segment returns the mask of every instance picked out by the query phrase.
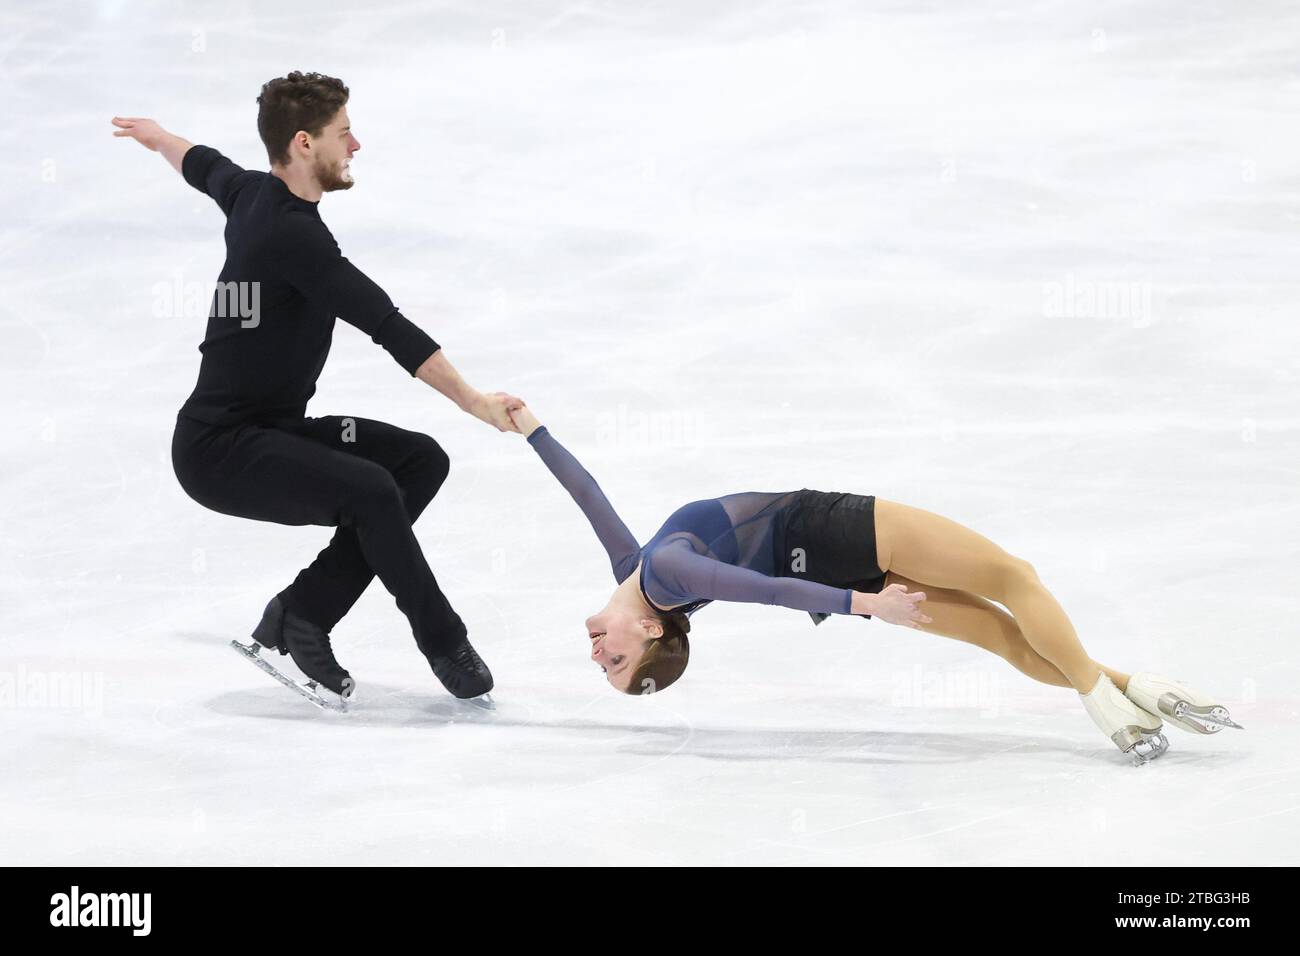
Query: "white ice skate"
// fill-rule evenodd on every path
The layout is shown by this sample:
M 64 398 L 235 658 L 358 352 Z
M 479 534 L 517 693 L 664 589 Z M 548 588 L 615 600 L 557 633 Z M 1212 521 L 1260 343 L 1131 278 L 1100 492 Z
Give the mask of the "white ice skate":
M 1131 676 L 1126 691 L 1126 696 L 1139 707 L 1152 714 L 1162 717 L 1186 731 L 1202 734 L 1217 734 L 1224 726 L 1244 729 L 1230 718 L 1227 708 L 1207 696 L 1171 679 L 1150 673 L 1142 673 Z
M 1103 672 L 1090 693 L 1080 695 L 1085 708 L 1096 724 L 1122 752 L 1132 757 L 1135 766 L 1140 766 L 1162 755 L 1168 748 L 1168 742 L 1162 732 L 1160 718 L 1137 706 L 1120 691 Z

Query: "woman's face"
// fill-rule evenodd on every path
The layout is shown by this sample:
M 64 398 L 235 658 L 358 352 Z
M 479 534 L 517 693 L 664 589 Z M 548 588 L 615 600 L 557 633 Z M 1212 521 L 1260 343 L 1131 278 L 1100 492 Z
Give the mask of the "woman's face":
M 591 646 L 591 658 L 604 672 L 609 683 L 620 691 L 625 692 L 643 655 L 647 641 L 662 635 L 662 628 L 657 620 L 641 617 L 630 611 L 607 608 L 585 620 Z

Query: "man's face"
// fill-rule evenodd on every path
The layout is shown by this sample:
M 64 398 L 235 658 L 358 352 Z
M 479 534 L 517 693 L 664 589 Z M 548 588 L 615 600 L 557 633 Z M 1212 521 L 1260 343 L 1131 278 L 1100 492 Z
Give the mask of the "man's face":
M 352 134 L 347 109 L 343 106 L 312 143 L 314 159 L 313 171 L 323 192 L 350 189 L 354 184 L 350 169 L 350 163 L 353 155 L 360 147 L 360 143 Z

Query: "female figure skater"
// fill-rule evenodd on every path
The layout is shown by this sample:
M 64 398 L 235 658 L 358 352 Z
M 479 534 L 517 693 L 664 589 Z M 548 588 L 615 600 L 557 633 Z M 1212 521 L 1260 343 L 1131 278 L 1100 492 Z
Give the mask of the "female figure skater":
M 804 490 L 777 493 L 749 492 L 692 502 L 676 510 L 647 544 L 640 546 L 589 474 L 522 403 L 508 408 L 515 425 L 582 509 L 609 556 L 618 585 L 606 606 L 586 620 L 592 657 L 615 688 L 631 695 L 659 691 L 673 683 L 684 671 L 689 657 L 689 615 L 714 600 L 772 604 L 807 611 L 818 624 L 833 612 L 870 617 L 975 644 L 998 655 L 1029 676 L 1046 684 L 1074 688 L 1101 731 L 1139 766 L 1165 752 L 1162 718 L 1187 731 L 1209 734 L 1234 724 L 1225 707 L 1177 682 L 1152 674 L 1127 675 L 1093 661 L 1084 649 L 1064 611 L 1027 562 L 958 523 L 926 511 L 870 496 Z

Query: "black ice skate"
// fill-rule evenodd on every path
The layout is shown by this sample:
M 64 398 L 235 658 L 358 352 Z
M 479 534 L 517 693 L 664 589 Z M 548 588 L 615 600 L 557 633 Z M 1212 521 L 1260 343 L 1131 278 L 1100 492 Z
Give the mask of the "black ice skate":
M 466 638 L 462 636 L 447 649 L 437 651 L 423 650 L 435 674 L 447 690 L 456 697 L 489 709 L 495 709 L 495 705 L 489 694 L 495 684 L 489 669 Z
M 252 643 L 245 645 L 236 640 L 230 641 L 233 647 L 258 667 L 278 681 L 324 709 L 346 712 L 347 702 L 355 688 L 355 682 L 336 660 L 333 654 L 329 636 L 325 631 L 285 609 L 277 596 L 266 607 L 262 619 L 252 634 Z M 289 655 L 309 681 L 301 685 L 279 671 L 259 653 L 263 647 Z

